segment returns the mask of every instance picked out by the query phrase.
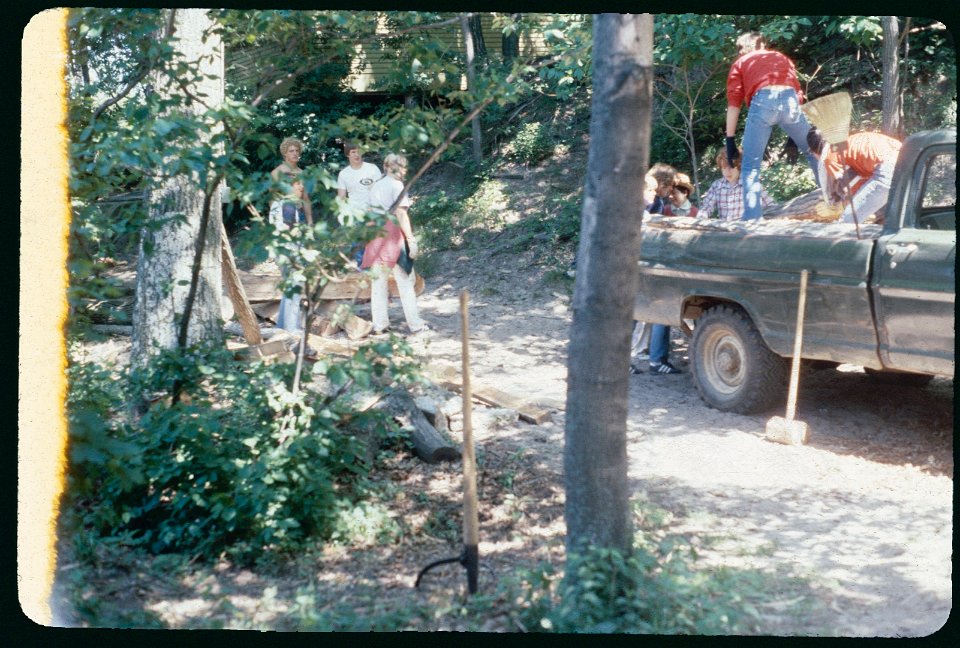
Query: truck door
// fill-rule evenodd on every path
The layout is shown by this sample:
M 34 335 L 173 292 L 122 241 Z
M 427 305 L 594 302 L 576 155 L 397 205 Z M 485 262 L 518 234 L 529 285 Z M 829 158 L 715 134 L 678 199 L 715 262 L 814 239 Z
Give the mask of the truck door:
M 953 376 L 954 369 L 954 323 L 956 240 L 956 145 L 932 145 L 921 153 L 912 169 L 902 168 L 903 172 L 912 174 L 909 184 L 900 186 L 907 191 L 898 213 L 888 213 L 887 218 L 899 219 L 900 229 L 878 239 L 874 270 L 874 290 L 881 360 L 891 369 Z

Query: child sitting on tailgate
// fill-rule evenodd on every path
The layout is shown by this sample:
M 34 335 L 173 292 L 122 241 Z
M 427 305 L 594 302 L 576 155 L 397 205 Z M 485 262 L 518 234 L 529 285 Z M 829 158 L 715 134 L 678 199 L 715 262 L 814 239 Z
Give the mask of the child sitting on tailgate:
M 645 202 L 647 212 L 651 214 L 662 214 L 664 208 L 669 202 L 669 197 L 672 192 L 675 177 L 677 170 L 669 164 L 659 162 L 652 165 L 645 175 L 645 179 L 652 178 L 656 183 L 653 200 L 650 202 Z
M 692 204 L 690 200 L 690 196 L 693 192 L 694 188 L 688 175 L 679 172 L 675 175 L 673 188 L 669 196 L 669 201 L 664 205 L 663 216 L 683 216 L 696 217 L 698 213 L 697 207 Z

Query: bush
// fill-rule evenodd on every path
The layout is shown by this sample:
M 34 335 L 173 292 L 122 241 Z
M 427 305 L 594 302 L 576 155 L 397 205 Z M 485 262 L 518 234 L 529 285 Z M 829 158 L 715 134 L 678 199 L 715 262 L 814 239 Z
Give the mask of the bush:
M 80 364 L 70 368 L 71 494 L 84 502 L 82 524 L 108 542 L 144 547 L 153 552 L 179 551 L 210 558 L 225 552 L 241 560 L 254 559 L 266 551 L 296 550 L 309 537 L 327 538 L 342 525 L 342 512 L 351 511 L 362 494 L 360 488 L 368 470 L 364 441 L 354 430 L 365 430 L 378 437 L 393 433 L 393 424 L 379 411 L 354 412 L 349 400 L 304 391 L 294 394 L 285 387 L 294 368 L 290 365 L 240 364 L 225 350 L 192 350 L 185 354 L 165 353 L 141 377 L 131 382 L 123 399 L 117 392 L 119 383 L 105 369 Z M 373 376 L 411 377 L 407 347 L 382 342 L 361 348 L 351 359 L 313 365 L 333 385 L 371 387 Z M 118 405 L 136 394 L 166 394 L 174 380 L 181 381 L 189 398 L 173 404 L 168 397 L 149 402 L 139 419 L 125 414 Z
M 664 522 L 647 513 L 630 554 L 626 555 L 614 549 L 590 546 L 567 557 L 566 577 L 561 580 L 548 564 L 522 574 L 518 621 L 529 630 L 553 632 L 674 634 L 733 634 L 754 632 L 759 613 L 750 600 L 764 601 L 767 576 L 751 570 L 738 572 L 725 568 L 697 568 L 695 550 L 685 537 L 667 534 L 662 529 Z
M 509 148 L 509 157 L 519 162 L 529 165 L 535 165 L 552 154 L 554 146 L 553 138 L 549 128 L 540 122 L 531 122 L 523 125 L 514 138 Z
M 802 155 L 795 165 L 790 165 L 784 162 L 779 162 L 770 166 L 762 171 L 762 179 L 763 185 L 769 195 L 775 202 L 780 203 L 809 192 L 817 186 L 812 172 Z

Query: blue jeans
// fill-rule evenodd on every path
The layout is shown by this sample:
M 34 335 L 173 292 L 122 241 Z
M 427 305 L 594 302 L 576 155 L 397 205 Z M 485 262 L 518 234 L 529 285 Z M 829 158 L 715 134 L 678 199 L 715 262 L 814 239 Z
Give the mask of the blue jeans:
M 869 179 L 857 190 L 852 199 L 853 212 L 849 204 L 845 207 L 841 215 L 841 221 L 852 224 L 854 211 L 858 222 L 859 223 L 885 206 L 891 186 L 893 173 L 896 165 L 896 159 L 892 159 L 878 165 Z
M 742 143 L 743 155 L 741 173 L 743 180 L 744 211 L 742 217 L 744 221 L 762 218 L 760 171 L 762 159 L 774 126 L 780 126 L 797 145 L 799 151 L 803 153 L 819 186 L 817 159 L 812 155 L 806 140 L 810 125 L 800 108 L 799 100 L 793 88 L 781 89 L 762 88 L 753 95 L 748 111 Z
M 654 324 L 651 331 L 650 338 L 649 360 L 651 364 L 662 363 L 668 361 L 670 346 L 670 327 L 658 324 Z

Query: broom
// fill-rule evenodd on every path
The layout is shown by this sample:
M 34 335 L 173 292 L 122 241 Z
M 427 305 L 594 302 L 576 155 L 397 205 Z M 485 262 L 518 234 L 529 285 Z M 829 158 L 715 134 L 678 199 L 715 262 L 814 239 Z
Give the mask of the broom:
M 802 109 L 809 122 L 816 126 L 825 141 L 840 153 L 846 148 L 852 112 L 852 101 L 849 93 L 844 91 L 822 96 L 803 105 Z M 860 233 L 858 219 L 853 206 L 850 194 L 849 180 L 845 186 L 854 221 L 857 238 L 860 239 Z M 821 178 L 821 183 L 825 182 L 825 178 Z

